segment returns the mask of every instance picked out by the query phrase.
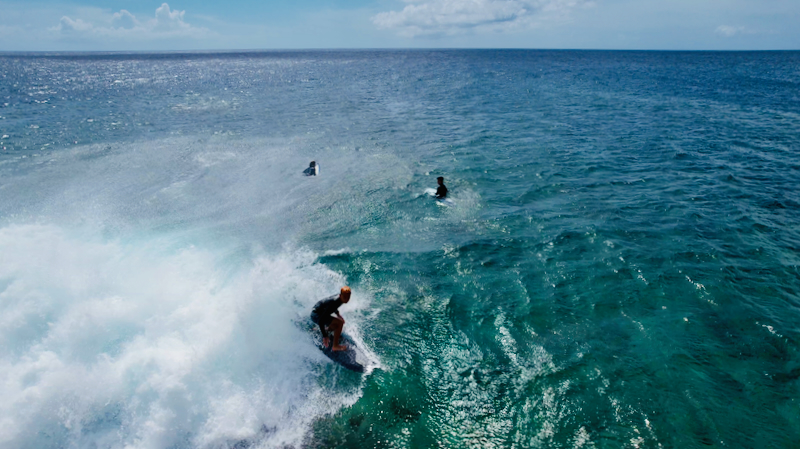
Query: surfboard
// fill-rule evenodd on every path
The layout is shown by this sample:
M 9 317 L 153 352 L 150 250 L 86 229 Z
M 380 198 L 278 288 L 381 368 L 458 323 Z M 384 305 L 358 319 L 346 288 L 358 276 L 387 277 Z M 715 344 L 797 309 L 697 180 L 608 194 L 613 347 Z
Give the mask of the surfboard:
M 345 333 L 342 333 L 340 340 L 340 344 L 347 345 L 347 349 L 343 351 L 333 351 L 328 347 L 323 347 L 320 338 L 318 346 L 327 357 L 333 361 L 352 371 L 363 373 L 365 370 L 365 366 L 359 361 L 360 356 L 360 350 L 352 338 Z
M 436 198 L 436 205 L 447 207 L 453 206 L 455 204 L 453 200 L 449 198 L 444 198 L 442 199 Z M 436 190 L 431 188 L 426 188 L 424 192 L 427 195 L 435 198 L 436 196 Z
M 343 332 L 340 338 L 340 344 L 346 345 L 347 349 L 343 351 L 333 351 L 328 347 L 322 346 L 322 338 L 318 325 L 312 322 L 309 317 L 303 324 L 308 331 L 317 347 L 322 351 L 325 356 L 347 369 L 357 372 L 362 373 L 366 371 L 367 358 L 363 352 L 346 332 Z M 332 334 L 330 338 L 332 341 Z

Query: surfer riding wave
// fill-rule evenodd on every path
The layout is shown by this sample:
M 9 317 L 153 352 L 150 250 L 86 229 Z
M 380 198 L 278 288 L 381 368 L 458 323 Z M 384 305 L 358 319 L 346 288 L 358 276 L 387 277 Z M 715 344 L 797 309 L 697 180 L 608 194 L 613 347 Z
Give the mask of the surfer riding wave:
M 340 339 L 345 321 L 337 309 L 342 305 L 350 301 L 351 289 L 347 286 L 341 287 L 340 294 L 321 300 L 315 304 L 311 313 L 311 320 L 318 325 L 322 334 L 323 341 L 323 345 L 326 349 L 329 344 L 328 332 L 332 330 L 334 334 L 331 350 L 335 351 L 342 351 L 347 350 L 347 346 L 339 344 Z

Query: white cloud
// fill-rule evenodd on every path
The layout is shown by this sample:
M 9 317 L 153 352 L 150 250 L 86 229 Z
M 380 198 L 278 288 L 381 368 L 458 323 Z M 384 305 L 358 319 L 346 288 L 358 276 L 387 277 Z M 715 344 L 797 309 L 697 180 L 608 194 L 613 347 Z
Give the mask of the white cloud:
M 590 0 L 425 0 L 418 2 L 411 2 L 401 11 L 390 11 L 377 14 L 372 19 L 373 23 L 382 29 L 397 29 L 401 35 L 413 37 L 423 35 L 454 35 L 474 30 L 483 31 L 504 31 L 516 28 L 532 28 L 545 21 L 563 18 L 572 10 L 578 7 L 591 4 Z
M 194 38 L 208 37 L 210 33 L 208 29 L 192 26 L 184 21 L 185 11 L 171 10 L 167 3 L 163 3 L 155 12 L 155 17 L 143 20 L 139 20 L 135 15 L 124 9 L 118 12 L 88 19 L 79 18 L 75 19 L 67 16 L 62 17 L 58 26 L 50 29 L 61 35 L 72 37 L 125 39 L 130 40 L 153 40 L 173 37 Z
M 136 19 L 135 16 L 126 10 L 122 9 L 120 12 L 112 14 L 112 27 L 127 29 L 132 29 L 139 25 L 139 23 Z
M 61 18 L 59 27 L 65 32 L 83 32 L 88 31 L 92 29 L 92 25 L 80 19 L 74 20 L 66 16 Z
M 744 33 L 747 31 L 744 27 L 740 27 L 742 26 L 737 27 L 725 25 L 721 25 L 716 28 L 715 33 L 721 36 L 728 37 L 732 37 L 738 34 Z
M 163 3 L 160 7 L 156 9 L 155 20 L 153 28 L 155 31 L 162 32 L 166 32 L 185 31 L 191 29 L 190 25 L 186 24 L 183 19 L 185 11 L 171 11 L 167 3 Z

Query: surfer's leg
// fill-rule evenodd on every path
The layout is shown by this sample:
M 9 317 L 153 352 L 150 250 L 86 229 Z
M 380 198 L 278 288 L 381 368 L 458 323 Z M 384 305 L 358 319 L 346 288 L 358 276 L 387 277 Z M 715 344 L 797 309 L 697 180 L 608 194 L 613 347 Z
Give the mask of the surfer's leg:
M 322 337 L 322 341 L 323 347 L 328 347 L 329 345 L 328 330 L 325 325 L 321 324 L 319 325 Z
M 311 313 L 311 319 L 314 323 L 318 324 L 321 334 L 322 338 L 322 343 L 323 347 L 328 348 L 330 341 L 328 337 L 329 327 L 331 317 L 320 317 L 315 313 Z
M 341 318 L 333 317 L 329 327 L 333 329 L 334 335 L 332 350 L 339 351 L 346 350 L 347 346 L 339 344 L 340 338 L 342 331 L 344 322 Z

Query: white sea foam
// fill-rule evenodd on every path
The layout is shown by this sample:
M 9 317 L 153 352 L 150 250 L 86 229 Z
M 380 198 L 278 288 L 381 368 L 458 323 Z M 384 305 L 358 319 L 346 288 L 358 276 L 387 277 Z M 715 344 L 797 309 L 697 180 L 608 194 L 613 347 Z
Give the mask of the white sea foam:
M 0 447 L 106 447 L 111 448 L 224 447 L 246 439 L 260 448 L 299 444 L 313 419 L 356 400 L 358 388 L 323 388 L 318 381 L 329 361 L 318 351 L 306 333 L 293 323 L 321 297 L 337 290 L 345 281 L 342 276 L 315 262 L 317 256 L 309 251 L 286 249 L 278 255 L 256 257 L 251 263 L 232 264 L 224 251 L 174 245 L 169 236 L 135 241 L 105 241 L 49 225 L 8 225 L 0 229 L 0 398 Z M 356 311 L 366 305 L 367 298 L 356 291 L 347 309 Z M 348 320 L 349 326 L 358 326 L 358 317 Z

